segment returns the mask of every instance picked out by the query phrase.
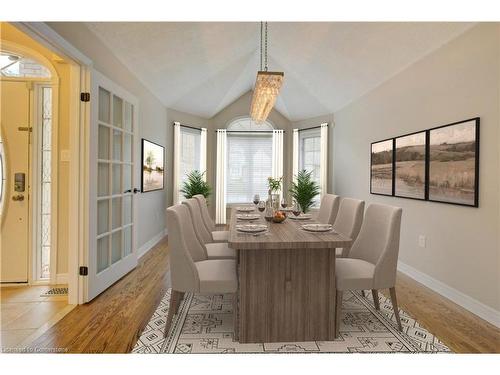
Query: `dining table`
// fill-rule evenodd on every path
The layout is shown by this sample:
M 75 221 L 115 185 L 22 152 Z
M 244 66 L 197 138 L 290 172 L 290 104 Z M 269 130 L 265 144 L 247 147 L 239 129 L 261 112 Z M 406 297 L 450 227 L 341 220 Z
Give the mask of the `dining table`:
M 350 248 L 352 243 L 350 238 L 332 230 L 324 232 L 309 232 L 302 228 L 305 223 L 317 223 L 313 217 L 307 220 L 290 219 L 291 213 L 287 213 L 288 217 L 281 223 L 267 222 L 262 214 L 255 210 L 250 212 L 260 216 L 253 220 L 239 220 L 241 206 L 231 209 L 228 245 L 237 252 L 237 274 L 239 285 L 234 304 L 234 313 L 235 339 L 241 343 L 297 342 L 304 341 L 329 341 L 335 339 L 335 314 L 336 308 L 335 268 L 336 248 Z M 267 225 L 267 229 L 259 233 L 243 233 L 237 228 L 247 223 Z

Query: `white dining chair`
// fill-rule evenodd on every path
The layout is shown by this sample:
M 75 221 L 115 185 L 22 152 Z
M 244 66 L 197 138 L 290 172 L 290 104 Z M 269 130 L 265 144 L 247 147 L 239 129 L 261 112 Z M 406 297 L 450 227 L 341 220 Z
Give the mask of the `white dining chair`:
M 339 203 L 340 199 L 339 196 L 331 194 L 325 194 L 321 200 L 319 211 L 316 218 L 318 222 L 326 224 L 333 224 L 335 221 L 339 207 Z
M 369 204 L 366 210 L 364 219 L 358 236 L 349 253 L 349 258 L 336 258 L 336 302 L 335 333 L 338 337 L 343 290 L 372 290 L 375 309 L 380 310 L 378 295 L 378 289 L 389 289 L 394 312 L 399 330 L 402 331 L 395 289 L 397 264 L 399 249 L 400 232 L 402 208 L 379 204 Z
M 165 338 L 168 335 L 174 314 L 178 313 L 179 306 L 185 292 L 208 294 L 227 293 L 236 293 L 238 288 L 235 259 L 206 259 L 205 252 L 197 238 L 187 205 L 178 204 L 167 209 L 168 243 L 170 258 L 171 296 L 164 333 Z
M 197 200 L 193 198 L 181 202 L 188 207 L 192 222 L 194 226 L 195 235 L 199 242 L 205 247 L 208 259 L 224 259 L 228 258 L 232 259 L 236 258 L 236 251 L 228 246 L 227 242 L 215 242 L 203 223 L 201 210 Z
M 199 204 L 201 211 L 201 216 L 204 224 L 206 228 L 211 234 L 214 241 L 219 242 L 228 241 L 229 237 L 229 231 L 223 230 L 218 232 L 216 229 L 215 223 L 211 217 L 208 208 L 207 204 L 206 199 L 203 195 L 199 194 L 192 197 L 197 200 Z
M 338 213 L 333 226 L 334 230 L 350 238 L 354 242 L 358 235 L 363 221 L 364 207 L 364 201 L 350 198 L 342 198 L 340 202 Z M 341 257 L 347 257 L 349 253 L 350 248 L 341 248 L 337 249 L 336 256 Z

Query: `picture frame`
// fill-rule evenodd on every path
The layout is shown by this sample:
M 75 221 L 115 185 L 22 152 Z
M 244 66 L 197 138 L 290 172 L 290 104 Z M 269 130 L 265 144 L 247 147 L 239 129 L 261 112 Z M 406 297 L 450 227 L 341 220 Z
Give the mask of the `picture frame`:
M 426 131 L 420 131 L 400 136 L 395 138 L 394 150 L 394 196 L 398 197 L 422 200 L 426 200 L 426 180 L 427 140 Z
M 480 127 L 480 117 L 473 118 L 436 127 L 428 130 L 427 189 L 427 196 L 429 201 L 473 207 L 479 207 L 479 165 L 480 145 L 479 141 Z
M 164 189 L 165 169 L 165 150 L 164 146 L 142 138 L 141 141 L 141 193 L 150 192 Z
M 394 138 L 393 138 L 371 143 L 370 160 L 370 193 L 379 195 L 394 196 Z

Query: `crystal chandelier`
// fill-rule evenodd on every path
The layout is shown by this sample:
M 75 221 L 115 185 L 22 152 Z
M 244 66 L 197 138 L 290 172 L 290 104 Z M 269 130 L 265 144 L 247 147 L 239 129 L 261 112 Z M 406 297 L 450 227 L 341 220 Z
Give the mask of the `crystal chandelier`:
M 260 71 L 257 72 L 257 75 L 251 104 L 250 115 L 253 121 L 260 123 L 264 122 L 268 116 L 275 103 L 281 87 L 283 83 L 284 73 L 282 72 L 269 72 L 267 62 L 267 22 L 261 22 L 260 35 Z M 263 28 L 265 28 L 264 35 L 264 49 L 263 46 Z M 264 56 L 264 69 L 263 66 L 263 54 Z

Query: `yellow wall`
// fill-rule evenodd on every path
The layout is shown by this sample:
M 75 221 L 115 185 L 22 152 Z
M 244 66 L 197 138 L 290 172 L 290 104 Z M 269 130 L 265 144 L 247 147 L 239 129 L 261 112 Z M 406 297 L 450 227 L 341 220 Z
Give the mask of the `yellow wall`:
M 69 173 L 69 163 L 60 161 L 60 154 L 61 150 L 69 149 L 69 104 L 70 74 L 70 65 L 62 60 L 52 52 L 44 47 L 10 24 L 2 22 L 0 25 L 0 40 L 15 43 L 23 47 L 29 48 L 37 52 L 45 57 L 52 62 L 59 78 L 59 92 L 58 115 L 58 144 L 59 154 L 57 157 L 59 172 L 58 191 L 58 206 L 57 267 L 57 274 L 66 274 L 68 271 L 68 215 Z

